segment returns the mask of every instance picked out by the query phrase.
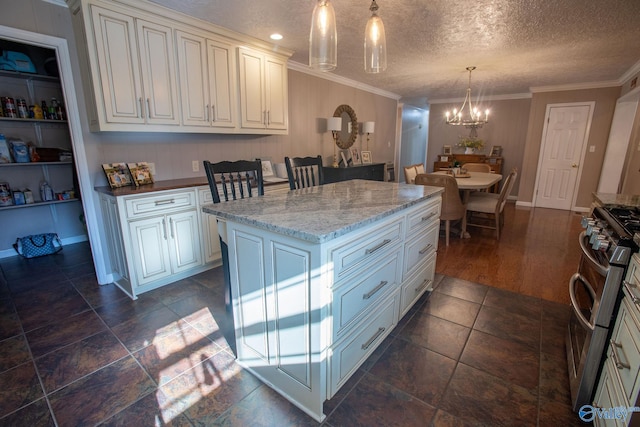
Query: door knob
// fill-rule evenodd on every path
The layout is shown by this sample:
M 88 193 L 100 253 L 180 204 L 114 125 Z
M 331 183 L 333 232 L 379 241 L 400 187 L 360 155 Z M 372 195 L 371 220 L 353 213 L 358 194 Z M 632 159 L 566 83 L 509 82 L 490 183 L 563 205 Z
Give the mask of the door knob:
M 574 168 L 578 167 L 578 165 L 574 163 L 573 165 L 572 163 L 572 168 Z

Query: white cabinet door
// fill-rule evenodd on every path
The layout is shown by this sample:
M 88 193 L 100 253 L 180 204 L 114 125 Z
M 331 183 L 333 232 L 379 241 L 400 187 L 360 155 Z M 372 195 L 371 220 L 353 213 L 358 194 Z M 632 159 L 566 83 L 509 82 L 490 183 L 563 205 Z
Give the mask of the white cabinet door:
M 145 124 L 179 124 L 177 85 L 174 56 L 175 55 L 171 28 L 134 18 L 129 16 L 92 5 L 91 9 L 95 36 L 103 104 L 97 106 L 99 110 L 104 110 L 103 116 L 107 123 Z
M 139 57 L 135 33 L 135 23 L 132 17 L 98 7 L 92 5 L 91 10 L 96 43 L 95 44 L 98 59 L 99 75 L 103 105 L 97 105 L 98 109 L 104 111 L 104 119 L 108 123 L 144 123 L 141 108 L 142 86 L 138 63 Z
M 162 216 L 149 218 L 130 222 L 129 226 L 132 243 L 134 268 L 137 279 L 136 285 L 140 286 L 145 284 L 171 275 L 171 266 L 169 250 L 167 229 L 167 220 L 165 216 Z
M 215 215 L 203 213 L 202 216 L 202 230 L 204 249 L 205 263 L 209 263 L 221 260 L 222 256 L 221 252 L 220 239 L 218 234 L 217 219 Z
M 142 102 L 145 119 L 147 123 L 160 124 L 179 124 L 177 84 L 174 55 L 175 55 L 171 28 L 141 20 L 136 20 L 137 31 L 140 56 L 140 61 L 144 98 Z
M 182 100 L 182 121 L 184 125 L 193 126 L 232 128 L 236 126 L 236 110 L 237 106 L 235 90 L 235 64 L 232 60 L 233 51 L 231 45 L 181 31 L 176 31 Z
M 211 124 L 215 127 L 235 127 L 237 124 L 236 116 L 237 116 L 236 74 L 235 57 L 232 45 L 219 41 L 207 40 L 207 52 L 209 84 L 209 96 L 211 104 Z
M 261 52 L 245 48 L 239 48 L 241 127 L 250 129 L 287 130 L 288 124 L 288 105 L 287 72 L 286 62 Z
M 201 264 L 200 231 L 198 223 L 198 213 L 194 210 L 185 212 L 174 214 L 168 216 L 169 235 L 167 241 L 169 245 L 170 254 L 172 262 L 172 273 L 178 273 L 193 268 Z
M 265 82 L 267 121 L 267 128 L 286 130 L 288 127 L 288 101 L 287 78 L 287 69 L 286 62 L 276 58 L 266 57 L 265 62 Z
M 239 48 L 239 55 L 240 94 L 241 116 L 241 126 L 245 128 L 262 129 L 266 127 L 266 117 L 264 94 L 263 55 L 251 50 L 244 48 Z

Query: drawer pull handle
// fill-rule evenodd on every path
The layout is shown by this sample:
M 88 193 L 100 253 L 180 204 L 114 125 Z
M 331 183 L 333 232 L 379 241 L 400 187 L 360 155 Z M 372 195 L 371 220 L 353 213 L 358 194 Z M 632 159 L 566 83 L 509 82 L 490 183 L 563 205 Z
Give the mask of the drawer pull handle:
M 624 280 L 623 281 L 623 285 L 626 290 L 631 298 L 632 301 L 635 305 L 640 306 L 640 298 L 637 297 L 634 293 L 632 289 L 632 287 L 637 287 L 637 285 L 629 282 L 630 281 Z
M 374 335 L 361 346 L 362 351 L 363 350 L 367 350 L 372 344 L 386 329 L 387 328 L 381 327 L 380 327 Z
M 173 199 L 168 199 L 170 200 L 165 200 L 157 201 L 155 202 L 155 206 L 159 206 L 163 205 L 174 204 L 175 202 L 175 200 Z
M 415 292 L 418 293 L 421 291 L 430 284 L 431 284 L 432 281 L 428 279 L 425 279 L 419 287 L 415 288 Z
M 376 287 L 367 293 L 365 294 L 363 294 L 363 299 L 367 300 L 368 299 L 372 298 L 371 297 L 385 286 L 386 286 L 388 282 L 386 281 L 381 281 Z
M 619 370 L 624 369 L 630 369 L 630 365 L 621 361 L 619 356 L 617 352 L 618 348 L 622 349 L 622 345 L 617 343 L 612 339 L 611 338 L 610 343 L 610 344 L 612 352 L 612 356 L 614 363 Z
M 365 255 L 369 255 L 373 253 L 381 248 L 391 242 L 391 240 L 390 239 L 386 239 L 380 243 L 372 248 L 370 248 L 365 251 Z
M 420 255 L 422 255 L 430 250 L 434 246 L 431 244 L 429 244 L 421 250 L 419 252 Z
M 436 212 L 431 212 L 430 214 L 422 217 L 421 220 L 423 222 L 429 220 L 435 216 L 436 214 Z

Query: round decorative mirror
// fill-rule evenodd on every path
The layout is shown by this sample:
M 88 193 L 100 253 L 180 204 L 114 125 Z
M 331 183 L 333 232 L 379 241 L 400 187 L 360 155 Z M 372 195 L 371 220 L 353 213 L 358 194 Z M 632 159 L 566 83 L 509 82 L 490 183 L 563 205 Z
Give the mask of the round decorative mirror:
M 356 140 L 358 131 L 358 124 L 356 114 L 354 110 L 348 105 L 344 104 L 337 107 L 333 116 L 342 118 L 342 130 L 338 133 L 336 143 L 341 149 L 347 149 L 351 147 Z

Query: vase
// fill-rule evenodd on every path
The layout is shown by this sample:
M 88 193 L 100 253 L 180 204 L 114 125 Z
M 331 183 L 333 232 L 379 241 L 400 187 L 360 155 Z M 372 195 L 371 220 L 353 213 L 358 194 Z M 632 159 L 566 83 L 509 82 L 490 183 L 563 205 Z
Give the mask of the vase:
M 474 154 L 474 148 L 470 147 L 466 147 L 465 152 L 465 154 Z

